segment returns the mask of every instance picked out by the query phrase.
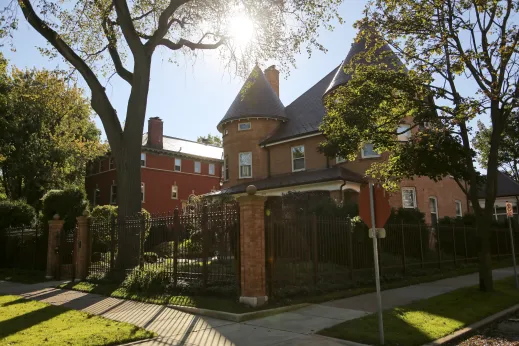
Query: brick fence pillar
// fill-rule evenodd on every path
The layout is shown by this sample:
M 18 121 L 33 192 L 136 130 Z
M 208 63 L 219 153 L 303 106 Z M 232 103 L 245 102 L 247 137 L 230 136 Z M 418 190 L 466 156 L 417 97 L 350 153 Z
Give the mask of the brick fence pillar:
M 76 265 L 76 278 L 78 281 L 85 280 L 88 274 L 88 268 L 90 263 L 91 253 L 91 240 L 89 227 L 88 222 L 88 217 L 84 216 L 78 216 L 77 219 L 77 245 L 76 243 L 77 248 L 75 261 Z
M 240 302 L 252 306 L 260 306 L 267 302 L 266 287 L 265 258 L 265 239 L 264 216 L 264 206 L 266 197 L 255 195 L 256 191 L 256 187 L 251 185 L 247 187 L 247 195 L 238 198 L 240 209 L 240 224 L 241 286 L 241 291 Z
M 56 251 L 60 244 L 61 234 L 62 228 L 63 230 L 64 220 L 59 220 L 59 215 L 55 214 L 53 220 L 48 221 L 49 226 L 48 239 L 47 262 L 46 273 L 46 279 L 51 279 L 55 278 L 58 262 L 58 258 L 59 254 Z

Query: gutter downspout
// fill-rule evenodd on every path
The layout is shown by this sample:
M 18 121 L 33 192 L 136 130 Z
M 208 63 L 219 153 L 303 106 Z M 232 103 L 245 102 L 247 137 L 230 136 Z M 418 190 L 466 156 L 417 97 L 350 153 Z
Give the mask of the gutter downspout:
M 270 148 L 268 147 L 263 147 L 267 149 L 267 178 L 270 178 L 271 176 L 271 171 Z
M 340 189 L 340 202 L 343 203 L 344 196 L 343 195 L 343 188 L 346 184 L 347 183 L 346 180 L 343 180 L 343 184 L 341 184 Z

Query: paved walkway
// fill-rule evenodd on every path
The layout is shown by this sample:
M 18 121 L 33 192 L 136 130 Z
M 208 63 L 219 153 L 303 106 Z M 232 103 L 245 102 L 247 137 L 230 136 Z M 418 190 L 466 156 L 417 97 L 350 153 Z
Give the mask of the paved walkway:
M 59 283 L 51 282 L 29 285 L 0 281 L 0 294 L 13 294 L 36 300 L 80 310 L 112 319 L 131 323 L 158 333 L 158 338 L 134 343 L 131 345 L 146 346 L 184 345 L 189 346 L 288 346 L 295 345 L 307 346 L 314 345 L 325 346 L 356 345 L 353 343 L 324 337 L 313 334 L 319 330 L 375 312 L 376 306 L 374 294 L 369 294 L 313 305 L 293 311 L 250 321 L 238 323 L 190 314 L 160 305 L 149 304 L 54 288 Z M 383 304 L 385 309 L 407 304 L 417 300 L 424 299 L 463 287 L 478 284 L 478 274 L 472 274 L 449 279 L 384 291 L 382 295 Z M 494 270 L 494 278 L 498 279 L 513 275 L 512 268 Z

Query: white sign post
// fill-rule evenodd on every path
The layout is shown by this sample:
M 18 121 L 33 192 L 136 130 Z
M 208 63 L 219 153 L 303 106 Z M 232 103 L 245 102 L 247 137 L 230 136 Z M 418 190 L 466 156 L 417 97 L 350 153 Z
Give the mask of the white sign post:
M 514 245 L 514 240 L 512 228 L 512 222 L 511 222 L 513 215 L 513 207 L 512 203 L 506 202 L 506 210 L 509 226 L 509 230 L 511 242 L 511 246 L 513 263 L 514 272 L 515 284 L 516 289 L 519 289 L 519 284 L 517 275 L 516 262 L 515 252 Z
M 372 228 L 371 233 L 376 236 L 372 236 L 373 242 L 374 262 L 374 266 L 376 286 L 376 293 L 378 312 L 378 318 L 379 332 L 380 344 L 384 346 L 384 332 L 383 327 L 382 304 L 380 284 L 380 278 L 378 258 L 378 247 L 377 238 L 378 233 L 376 228 L 375 217 L 374 187 L 373 183 L 369 183 L 370 200 L 371 214 L 371 222 Z

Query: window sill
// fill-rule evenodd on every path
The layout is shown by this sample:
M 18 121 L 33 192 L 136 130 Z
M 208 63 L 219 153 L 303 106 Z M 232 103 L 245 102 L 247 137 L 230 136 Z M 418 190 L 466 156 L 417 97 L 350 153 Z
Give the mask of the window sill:
M 382 157 L 379 155 L 377 156 L 361 156 L 362 159 L 374 159 Z
M 253 177 L 252 176 L 246 177 L 241 177 L 240 175 L 239 179 L 252 179 Z
M 307 169 L 305 168 L 301 169 L 297 169 L 295 171 L 293 168 L 292 172 L 297 172 L 304 171 Z

